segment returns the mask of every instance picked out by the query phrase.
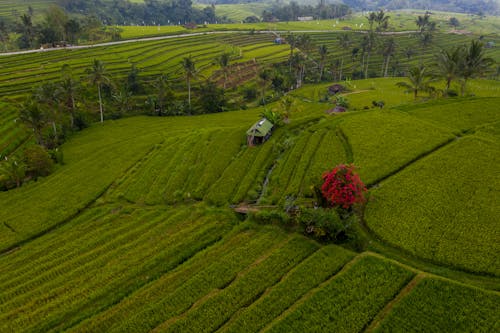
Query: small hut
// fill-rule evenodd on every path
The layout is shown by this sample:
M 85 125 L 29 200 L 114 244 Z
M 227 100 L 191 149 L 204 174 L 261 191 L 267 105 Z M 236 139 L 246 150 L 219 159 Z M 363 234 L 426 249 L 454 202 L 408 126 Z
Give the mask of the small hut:
M 262 118 L 262 119 L 255 123 L 247 132 L 247 142 L 248 146 L 252 146 L 263 143 L 269 139 L 272 133 L 274 125 L 266 118 Z

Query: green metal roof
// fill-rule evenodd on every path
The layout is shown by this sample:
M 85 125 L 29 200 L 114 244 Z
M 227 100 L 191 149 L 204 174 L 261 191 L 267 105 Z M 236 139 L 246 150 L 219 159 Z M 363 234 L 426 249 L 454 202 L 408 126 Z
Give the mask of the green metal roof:
M 272 129 L 274 125 L 267 119 L 263 118 L 257 122 L 246 132 L 248 136 L 262 137 L 266 136 Z

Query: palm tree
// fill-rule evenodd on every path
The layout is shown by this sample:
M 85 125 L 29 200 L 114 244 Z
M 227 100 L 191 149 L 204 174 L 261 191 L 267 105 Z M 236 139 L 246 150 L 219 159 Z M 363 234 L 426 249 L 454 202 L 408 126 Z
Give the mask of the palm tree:
M 430 16 L 427 12 L 424 16 L 418 16 L 415 22 L 418 27 L 418 34 L 422 47 L 422 51 L 421 55 L 424 56 L 425 50 L 432 42 L 434 32 L 436 28 L 436 22 L 430 21 Z
M 45 127 L 47 120 L 46 115 L 40 107 L 38 103 L 32 100 L 28 100 L 21 105 L 20 114 L 20 118 L 26 125 L 32 129 L 35 136 L 36 142 L 40 145 L 44 145 L 43 135 L 42 132 Z
M 417 99 L 419 91 L 429 91 L 431 88 L 429 84 L 431 81 L 430 76 L 428 75 L 424 66 L 421 66 L 410 69 L 407 79 L 408 78 L 409 82 L 399 82 L 395 84 L 399 87 L 407 88 L 407 92 L 411 92 L 414 94 L 414 98 Z
M 338 46 L 339 46 L 341 50 L 348 50 L 352 42 L 349 35 L 347 34 L 343 34 L 338 37 Z M 344 57 L 344 53 L 342 53 L 339 72 L 339 80 L 342 80 L 343 68 Z
M 383 31 L 387 29 L 388 28 L 389 20 L 390 16 L 386 15 L 384 11 L 382 10 L 379 11 L 379 12 L 375 14 L 375 18 L 374 19 L 376 23 L 377 21 L 377 26 L 376 30 L 379 31 Z
M 382 73 L 384 77 L 387 77 L 388 70 L 391 57 L 395 54 L 397 45 L 394 39 L 394 38 L 391 37 L 385 41 L 382 47 L 382 54 L 384 58 L 384 61 L 382 67 Z
M 289 70 L 291 74 L 291 72 L 292 66 L 291 61 L 293 57 L 295 48 L 297 43 L 297 39 L 296 36 L 291 33 L 285 38 L 290 46 L 289 66 Z
M 166 75 L 162 74 L 156 82 L 155 87 L 157 90 L 157 110 L 159 117 L 166 113 L 168 100 L 172 100 L 174 96 Z
M 41 106 L 45 106 L 46 110 L 45 113 L 52 126 L 54 137 L 57 141 L 57 130 L 56 121 L 59 117 L 58 113 L 57 92 L 56 94 L 57 89 L 56 85 L 50 82 L 46 82 L 37 87 L 34 92 L 33 96 L 36 102 Z
M 181 63 L 184 70 L 186 80 L 188 89 L 188 105 L 191 110 L 191 80 L 196 77 L 195 63 L 191 57 L 191 56 L 187 57 L 184 57 Z
M 269 85 L 272 79 L 272 74 L 270 70 L 266 68 L 266 69 L 261 70 L 258 74 L 258 80 L 261 90 L 261 102 L 264 106 L 266 101 L 265 99 L 265 95 L 267 88 Z
M 371 53 L 375 47 L 376 43 L 376 35 L 373 31 L 369 31 L 363 38 L 361 44 L 361 46 L 363 51 L 362 68 L 363 66 L 365 79 L 368 78 L 368 70 L 370 57 Z
M 485 56 L 485 50 L 482 43 L 478 41 L 471 41 L 471 45 L 467 48 L 465 50 L 463 62 L 461 70 L 462 84 L 461 91 L 462 95 L 464 95 L 468 79 L 482 76 L 492 69 L 492 65 L 496 62 L 491 58 Z
M 74 123 L 76 107 L 76 97 L 78 93 L 80 87 L 78 82 L 68 75 L 63 77 L 62 81 L 59 84 L 56 90 L 56 93 L 58 97 L 62 102 L 65 108 L 69 111 L 71 128 L 74 128 Z
M 323 44 L 324 45 L 319 46 L 318 50 L 320 58 L 319 67 L 319 81 L 321 82 L 323 75 L 324 68 L 328 52 L 328 50 L 327 46 Z
M 98 90 L 98 94 L 100 113 L 100 120 L 103 124 L 103 107 L 101 89 L 102 85 L 111 82 L 107 74 L 104 64 L 100 60 L 94 59 L 93 63 L 91 68 L 87 70 L 88 75 L 88 79 L 92 85 L 96 85 Z
M 226 89 L 227 75 L 227 70 L 229 65 L 230 59 L 230 54 L 228 53 L 223 53 L 216 59 L 218 64 L 223 72 L 224 78 L 223 88 Z
M 441 50 L 436 57 L 436 67 L 435 71 L 437 76 L 445 79 L 446 83 L 446 91 L 450 90 L 451 81 L 459 77 L 462 64 L 464 58 L 465 48 L 462 46 L 458 46 L 453 50 L 449 51 L 445 50 Z

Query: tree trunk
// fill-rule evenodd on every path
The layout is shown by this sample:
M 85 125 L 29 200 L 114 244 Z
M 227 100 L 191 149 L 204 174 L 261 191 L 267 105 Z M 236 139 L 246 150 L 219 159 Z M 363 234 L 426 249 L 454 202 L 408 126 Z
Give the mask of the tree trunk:
M 74 126 L 74 121 L 75 107 L 75 103 L 74 96 L 71 96 L 71 107 L 70 122 L 72 130 Z
M 384 73 L 384 77 L 387 77 L 388 70 L 390 61 L 390 57 L 392 56 L 388 55 L 386 63 L 385 71 Z
M 191 88 L 190 81 L 191 80 L 187 79 L 188 91 L 188 105 L 191 110 Z
M 99 99 L 100 113 L 100 120 L 102 124 L 103 122 L 103 109 L 101 93 L 101 86 L 102 85 L 98 84 L 98 95 Z
M 369 78 L 368 77 L 368 70 L 369 64 L 370 52 L 368 52 L 367 55 L 365 67 L 365 79 Z
M 342 81 L 343 63 L 343 55 L 341 58 L 341 61 L 339 73 L 339 81 Z

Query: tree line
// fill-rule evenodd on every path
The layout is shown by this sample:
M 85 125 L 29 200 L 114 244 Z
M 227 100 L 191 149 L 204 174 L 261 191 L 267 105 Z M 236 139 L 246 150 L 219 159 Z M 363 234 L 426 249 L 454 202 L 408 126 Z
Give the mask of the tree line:
M 490 15 L 499 13 L 498 1 L 490 0 L 435 0 L 431 1 L 425 0 L 342 0 L 345 4 L 356 10 L 360 10 L 364 11 L 371 10 L 375 10 L 382 8 L 390 10 L 405 9 L 411 8 L 412 9 L 435 10 L 454 12 L 460 12 L 482 15 L 486 13 Z
M 279 21 L 296 21 L 300 17 L 311 17 L 315 19 L 328 19 L 341 18 L 351 14 L 351 10 L 348 5 L 336 3 L 329 4 L 322 0 L 316 6 L 308 5 L 299 5 L 297 2 L 293 1 L 288 4 L 282 5 L 276 5 L 270 10 L 264 10 L 262 14 L 262 20 L 266 22 Z
M 89 42 L 95 42 L 103 40 L 120 40 L 120 29 L 111 25 L 171 25 L 195 23 L 213 23 L 217 20 L 213 5 L 202 9 L 193 8 L 190 0 L 176 0 L 167 2 L 152 0 L 146 0 L 142 3 L 133 3 L 127 0 L 102 1 L 98 0 L 79 0 L 73 1 L 60 0 L 58 5 L 52 5 L 40 13 L 36 13 L 32 7 L 28 7 L 27 12 L 22 14 L 14 20 L 0 19 L 0 40 L 4 51 L 17 48 L 28 49 L 43 47 L 65 46 L 69 44 L 76 44 L 80 41 Z M 18 33 L 16 40 L 11 40 L 11 33 Z
M 96 15 L 104 24 L 111 25 L 115 24 L 122 25 L 159 25 L 197 23 L 215 23 L 216 19 L 214 6 L 208 6 L 202 9 L 194 8 L 191 0 L 172 0 L 168 1 L 150 0 L 144 0 L 144 2 L 132 2 L 128 0 L 115 0 L 111 1 L 99 0 L 59 0 L 59 4 L 70 13 L 81 13 L 87 15 Z

